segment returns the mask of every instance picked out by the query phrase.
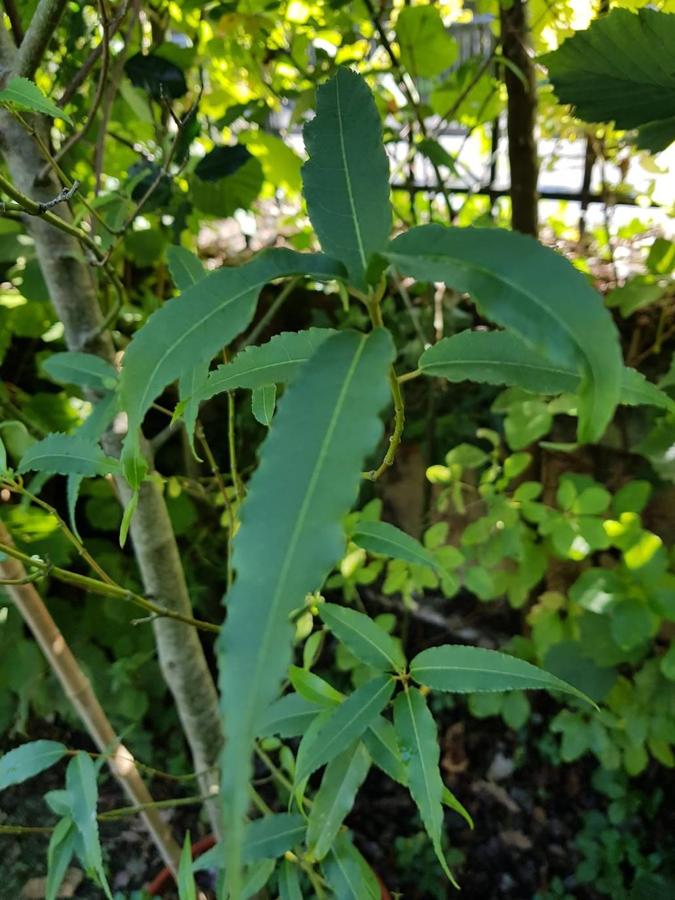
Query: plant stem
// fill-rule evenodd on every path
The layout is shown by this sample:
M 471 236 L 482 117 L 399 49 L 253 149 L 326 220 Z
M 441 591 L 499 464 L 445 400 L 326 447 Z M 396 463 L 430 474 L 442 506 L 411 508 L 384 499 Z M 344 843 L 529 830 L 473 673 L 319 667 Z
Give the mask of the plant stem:
M 60 581 L 80 588 L 88 592 L 132 602 L 154 616 L 170 618 L 206 631 L 217 633 L 221 630 L 218 625 L 186 616 L 159 605 L 123 587 L 105 582 L 52 565 L 45 561 L 21 552 L 14 547 L 4 542 L 0 542 L 0 551 L 29 567 L 38 569 Z

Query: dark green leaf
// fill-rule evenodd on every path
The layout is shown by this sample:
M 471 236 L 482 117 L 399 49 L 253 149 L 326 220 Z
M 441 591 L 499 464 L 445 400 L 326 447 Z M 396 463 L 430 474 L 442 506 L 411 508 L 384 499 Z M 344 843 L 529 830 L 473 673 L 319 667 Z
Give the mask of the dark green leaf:
M 187 91 L 187 84 L 182 70 L 174 63 L 158 55 L 137 53 L 126 61 L 124 65 L 125 73 L 135 87 L 143 88 L 156 100 L 181 98 Z
M 505 691 L 520 689 L 544 689 L 565 692 L 588 700 L 580 691 L 553 675 L 523 660 L 495 651 L 477 647 L 458 645 L 445 645 L 424 650 L 412 660 L 410 670 L 413 677 L 417 682 L 432 689 L 460 693 Z
M 99 357 L 92 354 L 73 351 L 54 353 L 44 361 L 43 366 L 46 373 L 57 382 L 102 390 L 113 390 L 117 382 L 117 373 L 114 366 Z
M 66 755 L 67 749 L 63 744 L 48 740 L 38 740 L 19 746 L 0 757 L 0 791 L 12 785 L 19 784 L 52 766 Z
M 323 621 L 346 648 L 365 664 L 382 671 L 392 670 L 404 671 L 406 663 L 405 657 L 398 643 L 393 639 L 368 616 L 353 610 L 333 604 L 324 603 L 319 606 L 319 613 Z
M 273 702 L 260 719 L 257 729 L 257 736 L 261 738 L 276 735 L 284 738 L 302 735 L 318 713 L 325 709 L 325 706 L 313 703 L 296 693 L 290 693 Z
M 97 820 L 98 791 L 97 784 L 97 770 L 90 756 L 83 752 L 79 752 L 71 759 L 66 772 L 66 788 L 69 798 L 72 818 L 81 840 L 81 848 L 82 862 L 87 870 L 100 884 L 108 900 L 113 900 L 104 872 Z
M 452 382 L 470 381 L 481 383 L 515 386 L 540 394 L 576 393 L 580 389 L 581 377 L 575 369 L 551 362 L 530 347 L 516 335 L 505 331 L 467 331 L 443 339 L 423 353 L 419 361 L 420 368 L 426 375 L 443 377 Z M 642 374 L 631 368 L 622 367 L 619 403 L 627 405 L 652 405 L 662 408 L 675 409 L 675 404 L 667 394 L 645 379 Z
M 293 629 L 289 616 L 308 594 L 317 589 L 344 550 L 341 522 L 356 498 L 365 459 L 374 450 L 383 431 L 379 413 L 388 399 L 388 373 L 394 353 L 389 333 L 379 329 L 366 335 L 346 331 L 329 339 L 299 373 L 282 397 L 274 423 L 261 448 L 261 463 L 251 479 L 241 513 L 242 524 L 234 540 L 233 565 L 238 577 L 227 597 L 228 615 L 218 643 L 221 693 L 226 735 L 223 759 L 223 791 L 230 830 L 227 867 L 231 893 L 237 893 L 241 867 L 242 824 L 249 802 L 246 773 L 250 770 L 250 754 L 257 721 L 275 697 L 290 661 Z M 260 565 L 261 547 L 265 555 L 265 566 Z
M 332 760 L 326 768 L 318 792 L 314 798 L 307 826 L 307 845 L 309 850 L 316 859 L 322 860 L 330 850 L 345 818 L 352 808 L 357 793 L 368 773 L 371 762 L 368 752 L 361 743 L 357 742 Z
M 347 834 L 342 832 L 337 838 L 331 853 L 322 865 L 323 872 L 334 894 L 335 900 L 381 900 L 382 895 L 379 884 L 375 875 L 363 857 L 356 848 Z
M 207 272 L 199 258 L 193 253 L 181 246 L 172 245 L 167 248 L 166 254 L 169 270 L 173 281 L 177 289 L 182 292 L 186 290 L 206 276 Z
M 299 865 L 288 860 L 284 860 L 281 865 L 278 877 L 279 900 L 303 900 L 300 884 L 299 869 Z
M 263 345 L 246 348 L 230 362 L 220 366 L 208 375 L 207 383 L 199 395 L 199 402 L 203 402 L 220 393 L 238 388 L 247 388 L 253 390 L 268 384 L 286 384 L 295 374 L 300 366 L 310 358 L 324 341 L 336 333 L 330 329 L 313 328 L 302 332 L 286 332 L 279 334 Z
M 71 818 L 65 817 L 58 822 L 51 835 L 48 850 L 48 865 L 45 889 L 45 900 L 55 900 L 59 895 L 59 891 L 76 849 L 77 830 Z
M 367 288 L 367 273 L 372 255 L 384 251 L 391 232 L 391 209 L 389 201 L 389 165 L 382 141 L 382 131 L 378 113 L 370 90 L 362 77 L 349 69 L 340 67 L 335 76 L 317 89 L 317 116 L 305 126 L 304 136 L 309 158 L 302 170 L 304 190 L 310 218 L 324 250 L 345 264 L 352 284 L 364 292 Z
M 590 122 L 614 122 L 619 129 L 640 129 L 640 145 L 655 152 L 663 149 L 675 139 L 675 70 L 672 63 L 672 47 L 675 43 L 675 16 L 644 7 L 635 14 L 623 9 L 616 9 L 594 20 L 588 30 L 576 32 L 555 51 L 542 57 L 541 61 L 547 66 L 559 102 L 573 104 L 577 117 Z
M 268 281 L 286 275 L 304 273 L 318 279 L 340 278 L 343 271 L 339 264 L 320 254 L 302 254 L 286 249 L 264 251 L 248 264 L 237 268 L 224 268 L 209 274 L 178 297 L 171 299 L 152 315 L 132 340 L 126 352 L 120 379 L 120 397 L 129 421 L 129 431 L 123 455 L 127 480 L 134 488 L 139 485 L 144 473 L 144 465 L 139 461 L 138 434 L 145 413 L 164 388 L 200 363 L 208 361 L 246 327 L 253 315 L 260 290 Z
M 195 175 L 204 181 L 212 182 L 233 174 L 249 160 L 253 158 L 251 153 L 245 146 L 239 144 L 232 146 L 217 146 L 202 158 L 195 167 Z
M 261 162 L 252 156 L 231 174 L 223 176 L 216 181 L 206 181 L 196 177 L 191 181 L 191 196 L 195 207 L 201 211 L 219 218 L 226 218 L 233 215 L 237 209 L 247 209 L 259 195 L 265 180 Z
M 393 693 L 395 684 L 391 677 L 384 675 L 376 677 L 362 685 L 331 712 L 311 744 L 302 756 L 298 755 L 295 777 L 296 784 L 300 783 L 317 769 L 333 759 L 347 748 L 364 733 L 377 718 L 389 701 Z
M 108 474 L 119 469 L 118 461 L 106 456 L 98 444 L 76 433 L 71 435 L 53 433 L 32 445 L 23 456 L 19 468 L 19 473 L 33 470 L 52 474 L 79 475 L 90 477 Z
M 393 780 L 407 787 L 407 773 L 402 760 L 395 731 L 391 723 L 380 715 L 370 726 L 368 730 L 363 734 L 362 739 L 374 763 Z
M 441 847 L 441 838 L 443 823 L 443 809 L 442 800 L 444 787 L 439 770 L 440 753 L 436 725 L 422 694 L 417 689 L 408 689 L 399 695 L 394 702 L 394 724 L 406 765 L 410 793 L 417 806 L 425 828 L 431 840 L 437 858 L 449 880 L 456 886 L 456 882 L 449 868 Z
M 244 862 L 249 863 L 264 859 L 277 858 L 304 840 L 306 828 L 306 821 L 300 814 L 278 813 L 253 821 L 247 825 L 245 831 L 243 856 Z
M 402 273 L 429 281 L 444 281 L 452 288 L 470 293 L 487 317 L 515 332 L 535 350 L 553 363 L 581 373 L 579 433 L 582 441 L 593 441 L 601 436 L 611 418 L 620 394 L 621 358 L 616 329 L 600 297 L 581 274 L 565 259 L 528 236 L 498 229 L 456 228 L 429 225 L 414 228 L 394 240 L 386 256 Z
M 381 554 L 390 558 L 399 559 L 407 562 L 432 568 L 436 570 L 440 568 L 438 561 L 426 548 L 415 539 L 391 524 L 379 521 L 367 521 L 361 520 L 357 525 L 350 537 L 356 544 L 369 552 Z

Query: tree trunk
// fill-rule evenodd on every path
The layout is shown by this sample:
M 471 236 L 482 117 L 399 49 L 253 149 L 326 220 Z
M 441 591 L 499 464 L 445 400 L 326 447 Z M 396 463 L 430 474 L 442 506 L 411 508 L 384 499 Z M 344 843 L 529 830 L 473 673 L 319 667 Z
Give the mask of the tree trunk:
M 510 65 L 504 66 L 504 79 L 508 95 L 507 114 L 507 125 L 511 188 L 512 226 L 517 231 L 538 236 L 538 197 L 537 193 L 538 165 L 537 148 L 535 134 L 537 103 L 535 73 L 530 51 L 530 37 L 528 25 L 526 0 L 510 0 L 510 5 L 501 7 L 501 25 L 502 51 L 504 58 L 516 67 L 515 72 Z
M 222 738 L 217 692 L 196 629 L 170 619 L 156 619 L 153 624 L 161 669 L 172 694 L 191 750 L 196 771 L 212 770 L 201 777 L 204 793 L 216 793 L 217 775 Z M 110 333 L 100 331 L 102 319 L 94 280 L 83 249 L 76 239 L 36 217 L 28 217 L 27 226 L 34 241 L 39 264 L 55 309 L 64 326 L 65 340 L 69 349 L 90 352 L 108 360 L 112 359 L 113 347 Z M 134 551 L 146 592 L 164 606 L 187 616 L 192 616 L 192 607 L 175 538 L 162 494 L 153 482 L 143 484 L 131 529 Z M 45 202 L 56 196 L 62 188 L 51 174 L 38 185 L 35 181 L 45 162 L 35 141 L 9 113 L 0 113 L 0 146 L 15 186 L 34 200 Z M 0 28 L 0 61 L 6 73 L 12 71 L 12 48 L 5 28 Z M 218 801 L 214 798 L 209 810 L 214 831 L 222 836 Z M 130 494 L 127 483 L 118 478 L 117 489 L 122 504 L 128 502 Z M 120 439 L 109 433 L 104 441 L 108 453 L 115 453 Z M 65 221 L 72 221 L 64 204 L 58 208 Z

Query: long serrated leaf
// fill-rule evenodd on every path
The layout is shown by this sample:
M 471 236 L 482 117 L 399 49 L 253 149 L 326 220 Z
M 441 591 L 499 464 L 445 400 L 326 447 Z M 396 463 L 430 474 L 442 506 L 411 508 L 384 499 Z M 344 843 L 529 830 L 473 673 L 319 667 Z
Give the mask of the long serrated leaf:
M 420 684 L 432 689 L 458 693 L 493 692 L 526 689 L 547 689 L 571 694 L 591 702 L 582 692 L 561 679 L 521 659 L 488 649 L 462 645 L 444 645 L 423 650 L 412 660 L 410 668 L 412 677 Z
M 194 253 L 179 245 L 170 245 L 166 251 L 166 256 L 170 274 L 177 289 L 182 292 L 206 277 L 207 272 L 202 263 Z
M 441 840 L 443 821 L 443 810 L 442 799 L 444 786 L 439 771 L 440 750 L 435 722 L 421 693 L 415 689 L 407 689 L 394 700 L 394 724 L 406 766 L 410 793 L 418 808 L 424 826 L 430 838 L 436 855 L 446 875 L 456 887 L 456 882 L 449 868 L 442 849 Z
M 302 757 L 298 755 L 295 777 L 296 784 L 300 783 L 321 766 L 333 759 L 366 731 L 388 703 L 394 691 L 395 683 L 391 676 L 383 675 L 374 678 L 359 687 L 331 712 Z
M 200 403 L 205 401 L 220 393 L 240 388 L 254 389 L 270 384 L 283 384 L 289 382 L 301 365 L 309 360 L 325 340 L 337 333 L 331 329 L 313 328 L 305 331 L 281 333 L 264 344 L 247 348 L 233 358 L 231 362 L 220 366 L 210 373 L 205 384 L 198 397 Z
M 38 86 L 27 78 L 16 76 L 9 79 L 4 89 L 0 91 L 0 105 L 13 105 L 21 109 L 61 119 L 72 124 L 70 117 L 59 107 L 44 95 Z
M 32 470 L 53 474 L 73 474 L 91 477 L 108 474 L 120 470 L 118 461 L 105 455 L 103 451 L 95 442 L 83 437 L 77 433 L 73 434 L 54 433 L 31 445 L 22 458 L 18 472 L 24 472 Z
M 406 665 L 405 657 L 398 643 L 372 620 L 368 616 L 353 610 L 333 604 L 324 603 L 319 606 L 320 617 L 331 631 L 346 648 L 365 664 L 382 671 L 392 670 L 402 672 Z
M 147 410 L 165 387 L 198 364 L 209 360 L 243 330 L 252 319 L 260 289 L 271 280 L 288 275 L 305 274 L 314 278 L 328 280 L 343 277 L 344 271 L 340 264 L 320 254 L 302 254 L 286 249 L 271 249 L 261 253 L 247 264 L 236 268 L 224 268 L 209 274 L 178 297 L 171 299 L 152 315 L 134 337 L 126 351 L 119 384 L 121 402 L 129 421 L 129 431 L 123 452 L 125 475 L 133 487 L 137 487 L 144 474 L 144 467 L 139 457 L 138 431 Z
M 581 377 L 574 369 L 550 362 L 514 334 L 504 331 L 463 331 L 456 335 L 443 339 L 423 353 L 418 364 L 425 375 L 443 377 L 452 382 L 469 381 L 499 385 L 517 386 L 534 393 L 544 394 L 575 393 L 580 389 Z M 670 397 L 632 368 L 622 367 L 619 404 L 632 405 L 650 405 L 675 410 L 675 404 Z
M 284 696 L 273 702 L 261 717 L 258 723 L 256 736 L 261 738 L 276 735 L 285 738 L 298 736 L 304 733 L 319 712 L 320 713 L 326 707 L 309 701 L 297 693 L 292 693 Z
M 218 642 L 221 693 L 226 742 L 223 757 L 223 793 L 230 830 L 228 876 L 234 881 L 229 890 L 237 892 L 241 867 L 242 828 L 249 797 L 246 783 L 256 722 L 275 697 L 290 660 L 293 628 L 288 616 L 307 594 L 317 589 L 344 550 L 341 522 L 357 496 L 363 464 L 383 433 L 379 413 L 388 400 L 388 372 L 394 355 L 390 335 L 379 328 L 367 336 L 347 331 L 330 338 L 300 371 L 281 399 L 275 421 L 262 446 L 260 464 L 250 482 L 241 513 L 241 526 L 234 540 L 233 564 L 238 576 L 226 599 L 228 614 Z M 265 553 L 265 565 L 260 562 L 261 547 Z
M 113 900 L 103 867 L 102 854 L 99 836 L 97 817 L 98 790 L 97 783 L 97 770 L 90 756 L 83 752 L 79 752 L 71 760 L 66 771 L 66 788 L 69 798 L 72 818 L 80 838 L 82 847 L 82 862 L 87 870 L 96 877 L 108 900 Z
M 286 813 L 278 813 L 253 821 L 247 825 L 245 830 L 243 860 L 247 863 L 270 858 L 276 858 L 304 841 L 307 826 L 304 817 L 298 814 Z
M 359 547 L 370 552 L 379 554 L 437 570 L 441 568 L 433 554 L 418 541 L 395 526 L 385 522 L 361 520 L 357 525 L 350 537 Z
M 382 893 L 376 876 L 364 858 L 356 848 L 347 834 L 343 833 L 337 837 L 332 851 L 322 865 L 322 871 L 332 890 L 336 900 L 381 900 Z
M 192 850 L 190 836 L 188 831 L 185 836 L 179 863 L 178 880 L 178 888 L 179 900 L 197 900 L 196 886 L 192 868 Z
M 0 759 L 0 790 L 22 782 L 36 775 L 55 764 L 66 755 L 67 749 L 64 745 L 58 742 L 47 740 L 39 740 L 24 744 L 4 754 Z
M 317 115 L 304 128 L 304 140 L 310 159 L 302 168 L 303 184 L 309 215 L 323 250 L 345 263 L 352 285 L 363 291 L 367 289 L 367 273 L 372 255 L 384 251 L 391 232 L 391 208 L 389 200 L 389 165 L 382 141 L 382 127 L 372 94 L 362 76 L 346 68 L 339 68 L 335 76 L 317 89 Z
M 672 65 L 672 47 L 675 42 L 675 17 L 646 7 L 635 14 L 624 9 L 615 9 L 592 22 L 590 28 L 575 33 L 555 51 L 539 58 L 549 69 L 549 75 L 559 102 L 574 104 L 576 116 L 588 122 L 614 122 L 619 129 L 640 129 L 639 145 L 657 153 L 675 139 L 675 72 Z
M 77 829 L 70 817 L 64 817 L 56 825 L 51 835 L 47 855 L 48 865 L 45 886 L 45 900 L 55 900 L 59 895 L 59 890 L 75 852 L 76 844 Z
M 367 775 L 371 764 L 370 756 L 362 743 L 357 742 L 331 761 L 326 768 L 318 791 L 314 798 L 307 826 L 307 847 L 316 859 L 322 860 L 330 850 L 346 816 L 352 809 L 356 795 Z
M 430 225 L 412 229 L 392 242 L 386 256 L 403 274 L 430 281 L 443 281 L 450 287 L 470 294 L 487 317 L 513 331 L 547 359 L 581 373 L 579 420 L 579 436 L 582 441 L 596 440 L 602 435 L 619 400 L 622 364 L 616 328 L 600 296 L 583 276 L 566 259 L 526 235 L 499 229 L 455 228 Z
M 44 361 L 43 368 L 50 378 L 60 383 L 69 384 L 101 390 L 113 390 L 117 382 L 117 373 L 113 365 L 101 358 L 92 354 L 75 351 L 66 351 L 53 354 Z

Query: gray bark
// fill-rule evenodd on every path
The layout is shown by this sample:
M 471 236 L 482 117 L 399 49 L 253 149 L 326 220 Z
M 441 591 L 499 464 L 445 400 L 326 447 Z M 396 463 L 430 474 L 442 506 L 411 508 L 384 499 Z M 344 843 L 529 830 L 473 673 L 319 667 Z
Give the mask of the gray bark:
M 218 766 L 222 739 L 217 693 L 197 631 L 192 627 L 170 619 L 156 619 L 153 624 L 161 669 L 171 692 L 190 747 L 195 768 L 199 772 Z M 69 349 L 90 352 L 110 360 L 114 354 L 110 333 L 100 333 L 102 317 L 98 302 L 96 284 L 84 252 L 77 240 L 36 217 L 27 217 L 27 227 L 34 240 L 37 257 L 55 309 L 64 326 L 65 340 Z M 134 551 L 146 592 L 162 605 L 183 615 L 192 616 L 192 606 L 175 538 L 162 494 L 154 483 L 143 484 L 131 531 Z M 9 113 L 0 113 L 0 147 L 15 186 L 32 199 L 43 203 L 56 196 L 62 188 L 51 175 L 38 185 L 35 181 L 45 162 L 35 141 Z M 214 830 L 222 838 L 218 802 L 214 799 L 209 811 Z M 0 52 L 5 71 L 10 68 L 7 63 L 8 34 L 0 27 Z M 202 777 L 202 786 L 206 793 L 213 793 L 217 784 L 217 773 L 213 771 Z M 121 503 L 127 504 L 130 494 L 127 483 L 119 479 L 117 488 Z M 107 453 L 115 453 L 119 440 L 109 433 L 105 441 Z M 66 205 L 57 208 L 65 221 L 72 221 Z

